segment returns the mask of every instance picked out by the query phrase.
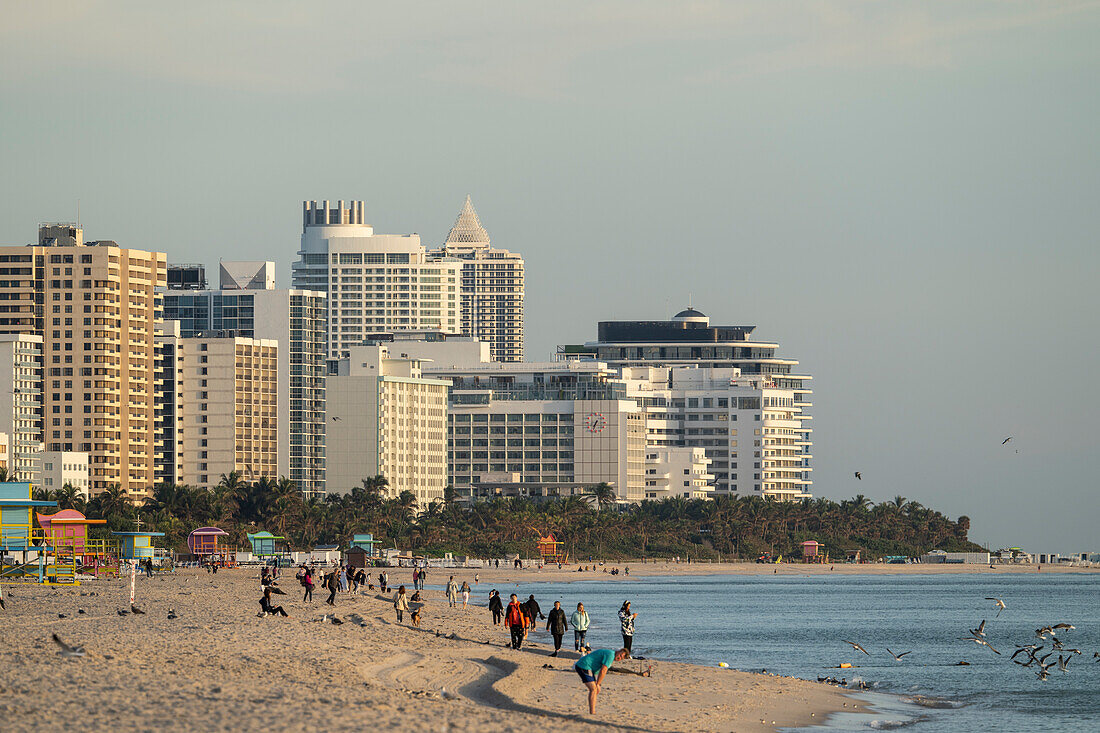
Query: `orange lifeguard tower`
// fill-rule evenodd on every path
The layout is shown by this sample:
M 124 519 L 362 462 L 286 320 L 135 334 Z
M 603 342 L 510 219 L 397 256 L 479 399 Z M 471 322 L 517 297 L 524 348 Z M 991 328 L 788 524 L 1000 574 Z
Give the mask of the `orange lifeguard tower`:
M 106 525 L 106 519 L 90 519 L 77 510 L 65 509 L 50 515 L 36 514 L 37 520 L 47 543 L 55 548 L 59 556 L 69 555 L 80 560 L 81 572 L 90 572 L 92 575 L 118 573 L 119 546 L 117 541 L 106 539 L 94 539 L 88 537 L 88 527 L 92 525 Z
M 545 563 L 564 563 L 569 559 L 563 550 L 564 543 L 556 539 L 555 535 L 551 532 L 544 536 L 536 530 L 536 532 L 539 536 L 537 547 L 541 560 Z

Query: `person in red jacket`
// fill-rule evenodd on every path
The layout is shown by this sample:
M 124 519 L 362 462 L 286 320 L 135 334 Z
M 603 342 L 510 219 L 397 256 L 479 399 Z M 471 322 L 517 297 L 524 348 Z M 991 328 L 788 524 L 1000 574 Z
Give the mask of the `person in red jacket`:
M 515 649 L 520 649 L 523 641 L 526 625 L 526 619 L 517 598 L 516 594 L 511 594 L 510 601 L 505 617 L 505 625 L 508 627 L 511 634 L 511 646 Z

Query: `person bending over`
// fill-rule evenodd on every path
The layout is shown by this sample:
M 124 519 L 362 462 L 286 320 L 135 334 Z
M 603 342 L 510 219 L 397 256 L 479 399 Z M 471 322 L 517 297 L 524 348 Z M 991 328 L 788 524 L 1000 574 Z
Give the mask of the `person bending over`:
M 582 657 L 575 663 L 574 667 L 588 691 L 589 714 L 595 714 L 596 702 L 605 675 L 610 671 L 618 673 L 633 674 L 644 677 L 649 677 L 652 672 L 648 667 L 644 672 L 620 669 L 612 670 L 612 663 L 629 658 L 629 652 L 624 648 L 617 651 L 609 649 L 597 649 Z

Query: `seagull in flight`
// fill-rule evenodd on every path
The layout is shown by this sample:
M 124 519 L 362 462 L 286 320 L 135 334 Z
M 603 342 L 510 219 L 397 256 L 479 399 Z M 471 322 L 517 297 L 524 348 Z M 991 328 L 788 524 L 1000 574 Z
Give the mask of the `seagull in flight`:
M 53 641 L 60 649 L 59 653 L 64 659 L 73 658 L 84 657 L 86 653 L 82 646 L 71 647 L 63 642 L 55 632 L 52 636 Z
M 862 472 L 856 471 L 854 474 L 855 478 L 857 478 L 857 480 L 862 480 L 861 473 Z
M 889 654 L 894 657 L 895 661 L 901 661 L 903 657 L 912 653 L 910 652 L 903 652 L 899 654 L 896 654 L 887 648 L 886 649 Z
M 1058 623 L 1049 628 L 1053 629 L 1060 629 L 1073 630 L 1077 627 L 1067 623 Z
M 985 640 L 981 638 L 975 637 L 970 637 L 962 640 L 968 641 L 972 641 L 980 645 L 986 646 L 988 648 L 996 654 L 1000 655 L 1000 652 L 993 647 Z
M 341 421 L 341 418 L 337 416 L 333 416 L 332 419 L 334 421 Z
M 977 628 L 978 629 L 971 629 L 970 632 L 972 636 L 980 638 L 984 638 L 985 636 L 984 628 L 986 621 L 983 619 Z
M 995 601 L 995 604 L 998 608 L 998 612 L 997 616 L 999 616 L 1001 611 L 1005 610 L 1005 603 L 1001 599 L 993 597 L 986 597 L 985 600 L 991 600 Z
M 868 656 L 870 656 L 868 652 L 864 648 L 858 644 L 847 640 L 841 640 L 843 641 L 851 646 L 855 649 L 863 653 Z
M 1008 436 L 1010 437 L 1007 437 L 1003 440 L 1001 445 L 1004 445 L 1008 443 L 1013 439 L 1012 436 Z

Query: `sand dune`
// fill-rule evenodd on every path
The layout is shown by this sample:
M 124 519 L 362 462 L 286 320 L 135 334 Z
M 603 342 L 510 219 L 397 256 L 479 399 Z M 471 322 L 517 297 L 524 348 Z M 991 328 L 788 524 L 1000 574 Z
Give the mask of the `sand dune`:
M 846 699 L 834 689 L 805 681 L 659 661 L 653 663 L 653 678 L 609 674 L 596 716 L 587 715 L 586 694 L 571 668 L 576 653 L 550 659 L 546 632 L 533 632 L 529 646 L 518 652 L 506 647 L 507 634 L 491 625 L 485 608 L 449 609 L 439 592 L 427 591 L 421 629 L 397 623 L 388 598 L 339 594 L 335 613 L 346 622 L 337 626 L 320 620 L 330 610 L 320 592 L 306 605 L 292 576 L 281 581 L 289 595 L 276 597 L 291 617 L 258 617 L 260 591 L 254 568 L 208 574 L 190 569 L 138 581 L 138 604 L 148 615 L 120 617 L 115 610 L 128 608 L 129 582 L 99 580 L 73 588 L 5 586 L 9 609 L 0 613 L 0 716 L 7 731 L 53 730 L 77 726 L 89 730 L 117 729 L 252 730 L 361 729 L 367 726 L 400 726 L 412 730 L 549 731 L 618 728 L 624 730 L 761 730 L 822 720 L 827 713 L 842 707 Z M 50 634 L 88 650 L 85 658 L 62 660 Z M 436 570 L 430 582 L 445 582 L 444 572 Z M 167 619 L 170 607 L 180 618 Z

